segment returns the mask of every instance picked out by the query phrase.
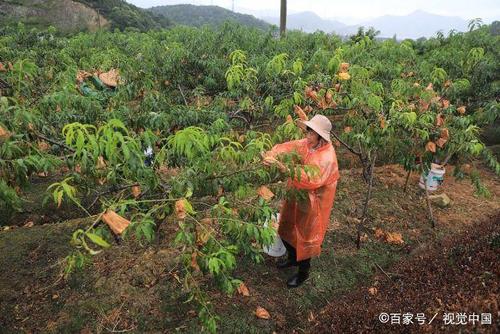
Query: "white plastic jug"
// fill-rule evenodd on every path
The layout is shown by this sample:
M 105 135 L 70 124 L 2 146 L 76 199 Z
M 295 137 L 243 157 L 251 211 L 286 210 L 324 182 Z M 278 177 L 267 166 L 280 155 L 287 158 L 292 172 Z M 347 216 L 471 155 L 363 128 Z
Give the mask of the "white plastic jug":
M 429 191 L 433 191 L 437 190 L 439 186 L 443 183 L 444 180 L 445 168 L 440 165 L 432 163 L 431 165 L 431 169 L 426 177 L 422 174 L 420 178 L 419 185 L 420 188 L 425 190 L 425 181 L 427 184 L 427 190 Z
M 269 246 L 263 246 L 263 251 L 270 256 L 275 257 L 280 257 L 286 254 L 286 248 L 278 234 L 276 236 L 273 244 Z M 266 221 L 263 225 L 267 227 L 273 220 L 279 221 L 280 216 L 279 212 L 273 216 L 271 221 Z

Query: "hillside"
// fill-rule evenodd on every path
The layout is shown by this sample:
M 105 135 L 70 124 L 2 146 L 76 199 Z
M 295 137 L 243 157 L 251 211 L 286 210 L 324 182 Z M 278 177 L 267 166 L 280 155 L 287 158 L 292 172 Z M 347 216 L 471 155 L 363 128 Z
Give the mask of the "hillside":
M 355 34 L 359 26 L 372 27 L 380 31 L 380 37 L 391 37 L 395 35 L 399 38 L 408 38 L 417 39 L 421 37 L 429 37 L 434 36 L 436 32 L 441 31 L 446 34 L 449 30 L 466 31 L 468 22 L 462 18 L 447 16 L 437 15 L 421 11 L 416 11 L 405 16 L 397 16 L 387 15 L 364 22 L 359 25 L 355 25 L 339 31 L 340 34 Z
M 156 14 L 163 15 L 175 23 L 190 26 L 199 26 L 206 25 L 219 26 L 228 20 L 235 21 L 246 26 L 262 29 L 267 29 L 269 24 L 251 15 L 236 13 L 218 6 L 203 6 L 189 5 L 156 6 L 149 9 L 149 11 Z
M 329 33 L 333 32 L 339 35 L 350 35 L 355 34 L 361 26 L 366 28 L 373 27 L 381 32 L 379 36 L 389 38 L 395 35 L 399 38 L 410 38 L 417 39 L 421 37 L 430 37 L 435 35 L 437 31 L 443 31 L 444 34 L 453 29 L 459 31 L 466 31 L 468 22 L 462 18 L 456 17 L 437 15 L 423 11 L 416 11 L 407 15 L 399 16 L 387 15 L 368 20 L 355 25 L 347 25 L 336 20 L 322 18 L 313 12 L 302 12 L 288 15 L 288 20 L 287 24 L 289 29 L 297 29 L 306 32 L 313 32 L 319 30 Z M 271 24 L 279 24 L 279 17 L 264 17 L 263 15 L 262 19 Z
M 5 0 L 0 2 L 0 26 L 15 24 L 20 21 L 29 27 L 38 27 L 42 28 L 52 25 L 64 32 L 87 31 L 96 31 L 99 27 L 113 29 L 117 28 L 122 30 L 128 27 L 133 27 L 143 31 L 150 29 L 165 27 L 170 25 L 169 20 L 163 17 L 129 4 L 122 0 L 82 0 L 78 1 L 66 0 Z

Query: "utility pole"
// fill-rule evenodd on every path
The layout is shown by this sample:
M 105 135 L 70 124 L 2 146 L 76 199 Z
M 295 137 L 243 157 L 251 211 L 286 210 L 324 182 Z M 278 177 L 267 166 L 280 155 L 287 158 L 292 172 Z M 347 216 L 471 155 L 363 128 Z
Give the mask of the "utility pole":
M 285 0 L 281 0 L 280 17 L 280 36 L 283 37 L 285 36 L 286 32 L 287 11 L 287 1 Z

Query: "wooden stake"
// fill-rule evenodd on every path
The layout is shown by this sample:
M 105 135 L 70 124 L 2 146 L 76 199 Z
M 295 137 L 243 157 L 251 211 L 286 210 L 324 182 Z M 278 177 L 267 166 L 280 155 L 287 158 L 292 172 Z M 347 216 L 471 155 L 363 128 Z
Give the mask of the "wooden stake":
M 357 242 L 356 240 L 357 249 L 360 249 L 361 245 L 361 230 L 363 229 L 366 218 L 367 217 L 369 201 L 371 197 L 372 188 L 373 184 L 373 179 L 375 163 L 377 157 L 375 152 L 373 156 L 372 161 L 370 165 L 369 175 L 368 190 L 364 203 L 363 211 L 360 223 L 358 224 L 357 233 Z
M 409 180 L 411 174 L 411 170 L 409 170 L 406 177 L 404 188 L 404 192 L 406 193 L 408 188 Z

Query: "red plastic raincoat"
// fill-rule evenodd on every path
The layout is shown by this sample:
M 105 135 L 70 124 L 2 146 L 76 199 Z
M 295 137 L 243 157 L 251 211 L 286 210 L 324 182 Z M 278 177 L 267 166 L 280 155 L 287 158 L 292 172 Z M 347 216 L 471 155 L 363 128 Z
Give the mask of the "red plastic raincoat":
M 336 191 L 337 181 L 339 177 L 338 165 L 335 150 L 330 142 L 315 150 L 308 147 L 307 138 L 276 145 L 265 155 L 275 157 L 280 154 L 296 151 L 302 157 L 302 164 L 315 166 L 319 167 L 319 173 L 313 177 L 308 177 L 303 170 L 300 180 L 296 179 L 288 181 L 288 186 L 308 191 L 308 200 L 285 200 L 282 205 L 278 232 L 281 238 L 286 241 L 296 249 L 298 262 L 321 254 L 321 246 L 328 226 L 331 210 L 333 206 Z

